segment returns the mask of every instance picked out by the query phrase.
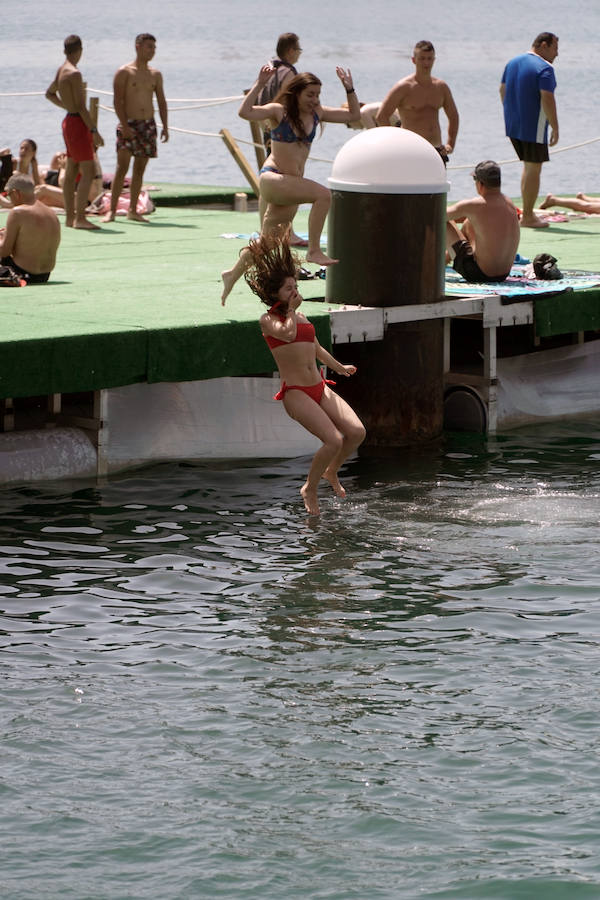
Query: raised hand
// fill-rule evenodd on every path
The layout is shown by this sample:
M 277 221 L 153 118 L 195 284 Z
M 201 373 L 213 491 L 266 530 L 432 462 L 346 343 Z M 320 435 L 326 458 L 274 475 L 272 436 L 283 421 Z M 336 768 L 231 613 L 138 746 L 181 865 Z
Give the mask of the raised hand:
M 336 69 L 336 73 L 338 77 L 343 84 L 344 88 L 347 92 L 353 90 L 353 84 L 352 75 L 350 69 L 345 70 L 345 69 L 337 65 Z

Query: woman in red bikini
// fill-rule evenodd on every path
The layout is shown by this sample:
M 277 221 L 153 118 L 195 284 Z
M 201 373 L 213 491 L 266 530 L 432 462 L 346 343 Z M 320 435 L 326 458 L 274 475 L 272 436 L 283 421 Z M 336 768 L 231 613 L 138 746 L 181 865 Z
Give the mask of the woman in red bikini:
M 251 289 L 270 309 L 260 317 L 262 333 L 271 350 L 282 380 L 281 389 L 274 399 L 282 400 L 287 414 L 323 442 L 314 457 L 305 483 L 300 492 L 309 515 L 319 515 L 317 489 L 321 478 L 327 479 L 338 497 L 345 497 L 345 491 L 338 479 L 339 468 L 364 440 L 366 430 L 351 407 L 327 386 L 335 382 L 327 381 L 317 367 L 317 359 L 344 378 L 356 373 L 356 366 L 339 363 L 316 339 L 314 327 L 298 309 L 302 300 L 297 290 L 296 277 L 298 262 L 291 252 L 288 233 L 281 241 L 270 241 L 262 237 L 250 243 L 247 249 L 252 261 L 244 276 Z
M 325 186 L 304 177 L 304 169 L 319 123 L 326 122 L 348 123 L 360 119 L 360 107 L 353 85 L 351 72 L 338 66 L 335 71 L 347 94 L 347 107 L 334 108 L 321 106 L 320 99 L 321 82 L 316 76 L 309 73 L 298 74 L 287 83 L 274 101 L 261 106 L 255 105 L 259 92 L 276 71 L 270 64 L 261 68 L 257 81 L 245 98 L 239 110 L 240 117 L 252 121 L 269 121 L 271 130 L 271 152 L 261 169 L 259 184 L 261 205 L 266 207 L 260 232 L 267 236 L 282 235 L 291 223 L 299 204 L 308 203 L 312 205 L 308 223 L 308 245 L 306 261 L 323 267 L 338 262 L 326 255 L 320 248 L 321 235 L 330 204 L 330 192 Z M 221 272 L 224 286 L 221 298 L 223 305 L 232 287 L 252 261 L 243 250 L 234 268 Z

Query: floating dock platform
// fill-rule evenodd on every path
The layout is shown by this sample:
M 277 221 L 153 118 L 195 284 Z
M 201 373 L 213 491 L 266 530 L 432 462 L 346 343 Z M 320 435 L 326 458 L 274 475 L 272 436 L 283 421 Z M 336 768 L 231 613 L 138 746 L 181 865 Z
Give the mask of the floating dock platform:
M 316 443 L 271 400 L 278 387 L 271 356 L 256 324 L 262 306 L 241 280 L 222 308 L 220 271 L 230 267 L 258 223 L 257 211 L 233 212 L 236 189 L 161 185 L 152 195 L 158 207 L 145 225 L 119 218 L 93 233 L 64 228 L 56 266 L 48 285 L 0 290 L 0 481 L 101 474 L 160 460 L 292 456 L 312 452 Z M 324 302 L 325 282 L 318 278 L 300 283 L 305 313 L 315 325 L 319 341 L 343 360 L 355 362 L 369 394 L 369 370 L 360 367 L 365 345 L 384 340 L 395 328 L 430 319 L 442 320 L 443 348 L 444 396 L 440 398 L 450 425 L 483 431 L 598 409 L 597 371 L 600 358 L 600 288 L 513 300 L 493 294 L 454 296 L 429 304 L 412 304 L 409 298 L 392 298 L 386 308 L 351 308 Z M 540 251 L 554 254 L 561 269 L 599 271 L 600 217 L 583 217 L 536 231 L 523 229 L 520 254 L 532 258 Z M 295 223 L 299 232 L 306 228 L 306 215 L 302 210 Z

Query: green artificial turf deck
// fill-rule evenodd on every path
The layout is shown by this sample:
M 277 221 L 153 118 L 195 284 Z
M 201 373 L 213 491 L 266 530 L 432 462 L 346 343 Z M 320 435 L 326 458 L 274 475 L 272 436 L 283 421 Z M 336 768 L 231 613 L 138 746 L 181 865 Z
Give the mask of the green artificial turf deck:
M 256 323 L 263 308 L 242 279 L 233 290 L 224 309 L 220 303 L 220 271 L 231 266 L 245 243 L 244 239 L 225 239 L 222 234 L 252 233 L 258 226 L 258 213 L 225 211 L 187 205 L 167 206 L 169 195 L 195 197 L 208 189 L 186 186 L 164 186 L 163 199 L 146 225 L 119 219 L 94 233 L 63 228 L 57 264 L 48 285 L 0 290 L 0 398 L 90 390 L 139 382 L 176 381 L 270 373 L 274 364 Z M 538 251 L 556 255 L 560 268 L 600 271 L 600 216 L 557 223 L 544 230 L 523 229 L 520 253 L 532 259 Z M 325 297 L 325 281 L 318 279 L 299 283 L 306 302 L 304 309 L 315 325 L 320 343 L 331 346 L 328 306 L 311 300 Z M 307 231 L 307 212 L 302 208 L 295 222 L 298 232 Z M 562 301 L 547 301 L 550 317 L 560 302 L 566 310 L 573 295 L 564 295 Z M 0 213 L 1 226 L 7 213 Z

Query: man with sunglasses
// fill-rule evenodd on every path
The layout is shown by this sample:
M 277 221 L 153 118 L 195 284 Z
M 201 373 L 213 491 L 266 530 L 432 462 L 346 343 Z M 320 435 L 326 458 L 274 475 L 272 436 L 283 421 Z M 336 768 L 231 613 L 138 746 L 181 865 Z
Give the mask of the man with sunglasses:
M 520 229 L 517 210 L 512 202 L 501 191 L 501 173 L 499 165 L 489 159 L 478 164 L 473 173 L 477 194 L 474 198 L 458 202 L 448 207 L 446 230 L 447 262 L 451 261 L 454 268 L 470 283 L 502 282 L 507 278 L 513 265 L 520 238 Z M 462 228 L 458 227 L 457 223 L 462 223 Z

